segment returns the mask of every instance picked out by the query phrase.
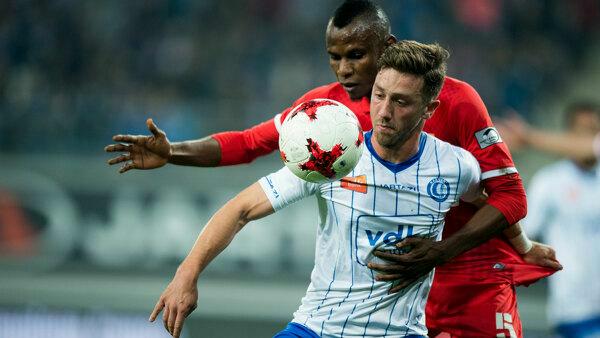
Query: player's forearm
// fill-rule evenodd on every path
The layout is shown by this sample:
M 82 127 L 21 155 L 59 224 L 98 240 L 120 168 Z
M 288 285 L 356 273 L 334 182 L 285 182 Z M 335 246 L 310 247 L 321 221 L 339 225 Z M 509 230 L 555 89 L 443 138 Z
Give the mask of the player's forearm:
M 566 133 L 556 134 L 544 131 L 536 130 L 531 129 L 528 133 L 526 140 L 529 145 L 535 149 L 556 154 L 577 160 L 585 160 L 595 157 L 593 145 L 594 138 L 592 137 Z
M 527 236 L 521 227 L 520 223 L 516 223 L 506 228 L 503 232 L 504 236 L 508 239 L 508 241 L 511 245 L 519 254 L 523 255 L 528 253 L 533 247 L 533 243 Z
M 514 224 L 509 226 L 505 229 L 503 231 L 503 235 L 508 239 L 513 238 L 520 235 L 523 231 L 522 230 L 522 226 L 521 228 L 520 223 L 516 223 Z
M 235 236 L 248 222 L 264 217 L 274 211 L 267 197 L 258 183 L 254 183 L 228 202 L 213 215 L 198 237 L 193 247 L 178 269 L 179 271 L 183 270 L 195 280 L 196 280 L 209 263 L 229 245 Z
M 219 165 L 221 158 L 221 149 L 219 143 L 213 138 L 209 136 L 201 139 L 181 142 L 175 142 L 171 144 L 171 155 L 168 161 L 169 163 L 179 165 L 205 167 L 214 167 Z
M 242 211 L 232 209 L 231 201 L 220 209 L 208 222 L 198 237 L 193 247 L 187 256 L 181 264 L 178 270 L 184 270 L 196 280 L 204 269 L 208 266 L 210 262 L 222 252 L 231 242 L 237 233 L 247 222 L 242 217 Z
M 445 254 L 445 259 L 447 261 L 485 242 L 495 236 L 499 234 L 508 227 L 509 223 L 501 212 L 493 206 L 486 204 L 476 212 L 471 219 L 458 231 L 451 236 L 440 243 L 442 250 Z

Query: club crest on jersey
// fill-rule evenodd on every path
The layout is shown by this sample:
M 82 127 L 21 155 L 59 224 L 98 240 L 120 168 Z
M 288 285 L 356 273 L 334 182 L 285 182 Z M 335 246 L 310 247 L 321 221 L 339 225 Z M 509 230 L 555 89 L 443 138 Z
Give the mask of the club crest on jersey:
M 445 201 L 448 197 L 450 193 L 450 185 L 445 179 L 441 178 L 434 178 L 428 183 L 427 188 L 427 192 L 430 197 L 437 202 L 441 202 Z
M 500 136 L 495 127 L 488 127 L 483 129 L 476 132 L 475 136 L 479 145 L 482 150 L 494 144 L 503 142 Z

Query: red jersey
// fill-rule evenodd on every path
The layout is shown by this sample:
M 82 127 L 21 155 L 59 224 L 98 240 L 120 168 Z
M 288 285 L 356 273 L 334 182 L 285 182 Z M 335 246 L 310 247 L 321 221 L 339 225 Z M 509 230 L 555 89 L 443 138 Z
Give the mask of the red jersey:
M 526 210 L 525 192 L 509 152 L 493 127 L 485 106 L 476 91 L 466 83 L 447 76 L 439 96 L 440 104 L 432 117 L 426 122 L 423 130 L 445 141 L 465 149 L 472 153 L 479 162 L 482 172 L 482 182 L 489 196 L 488 203 L 499 209 L 512 225 L 525 216 Z M 372 129 L 369 98 L 353 101 L 338 82 L 313 89 L 295 101 L 292 106 L 268 121 L 244 131 L 219 133 L 211 136 L 221 145 L 222 158 L 220 165 L 230 165 L 247 163 L 262 155 L 272 152 L 278 148 L 278 129 L 285 116 L 295 106 L 310 99 L 323 98 L 332 99 L 344 104 L 355 113 L 364 131 Z M 548 268 L 540 272 L 539 268 L 532 269 L 533 275 L 527 273 L 526 265 L 519 254 L 513 250 L 509 243 L 499 236 L 457 257 L 447 264 L 436 268 L 436 275 L 456 271 L 459 278 L 469 272 L 466 278 L 470 281 L 486 279 L 488 283 L 509 281 L 514 284 L 530 283 L 552 273 Z M 461 204 L 447 213 L 444 234 L 445 238 L 453 233 L 467 222 L 478 209 L 468 204 Z M 477 275 L 476 279 L 470 274 Z

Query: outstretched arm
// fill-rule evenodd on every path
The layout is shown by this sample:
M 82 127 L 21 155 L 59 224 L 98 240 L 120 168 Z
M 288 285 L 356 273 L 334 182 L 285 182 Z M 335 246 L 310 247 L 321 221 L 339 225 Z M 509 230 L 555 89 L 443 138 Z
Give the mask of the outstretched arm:
M 164 131 L 160 130 L 149 118 L 146 122 L 151 135 L 114 135 L 113 140 L 118 144 L 112 144 L 105 147 L 106 152 L 119 152 L 123 154 L 109 160 L 108 164 L 112 165 L 122 163 L 119 173 L 123 173 L 133 169 L 152 169 L 159 168 L 168 163 L 179 165 L 203 167 L 210 167 L 248 163 L 257 158 L 267 154 L 278 148 L 278 133 L 273 119 L 267 121 L 243 131 L 234 131 L 218 133 L 201 139 L 179 142 L 170 142 Z
M 576 160 L 586 160 L 595 157 L 594 146 L 594 137 L 590 136 L 568 133 L 562 133 L 556 134 L 540 130 L 530 129 L 529 131 L 530 135 L 527 138 L 527 144 L 535 149 L 563 156 Z
M 599 156 L 598 143 L 600 140 L 600 135 L 593 136 L 570 133 L 560 133 L 545 131 L 532 127 L 516 114 L 508 118 L 498 121 L 497 126 L 499 132 L 503 139 L 513 151 L 526 146 L 542 151 L 562 156 L 576 160 L 587 160 Z
M 562 266 L 556 258 L 555 250 L 550 246 L 545 244 L 530 240 L 519 222 L 510 226 L 503 230 L 503 234 L 511 245 L 523 258 L 528 263 L 557 270 L 562 270 Z M 479 208 L 483 207 L 486 203 L 488 194 L 482 193 L 478 199 L 469 202 Z
M 188 255 L 180 265 L 173 279 L 162 294 L 150 316 L 149 320 L 154 321 L 160 312 L 163 311 L 163 322 L 166 330 L 174 337 L 179 337 L 182 328 L 186 318 L 196 307 L 198 295 L 196 284 L 199 276 L 209 263 L 222 251 L 227 247 L 237 233 L 250 221 L 261 218 L 273 213 L 273 208 L 270 202 L 259 183 L 254 183 L 224 205 L 209 221 L 200 234 Z
M 279 134 L 277 125 L 295 106 L 310 99 L 328 97 L 330 89 L 330 85 L 318 87 L 306 93 L 294 102 L 292 106 L 284 110 L 273 118 L 242 131 L 229 131 L 214 134 L 201 139 L 174 143 L 169 142 L 164 132 L 157 128 L 150 118 L 147 123 L 152 135 L 115 135 L 112 140 L 122 143 L 109 145 L 104 149 L 108 152 L 120 152 L 125 153 L 109 160 L 108 164 L 124 163 L 119 172 L 122 173 L 132 169 L 152 169 L 161 167 L 168 163 L 179 165 L 207 167 L 234 165 L 248 163 L 259 157 L 270 153 L 278 149 L 278 142 Z
M 178 165 L 204 167 L 213 167 L 218 166 L 221 160 L 222 153 L 220 144 L 212 136 L 208 136 L 201 139 L 179 142 L 175 142 L 171 144 L 171 155 L 168 160 L 168 163 Z

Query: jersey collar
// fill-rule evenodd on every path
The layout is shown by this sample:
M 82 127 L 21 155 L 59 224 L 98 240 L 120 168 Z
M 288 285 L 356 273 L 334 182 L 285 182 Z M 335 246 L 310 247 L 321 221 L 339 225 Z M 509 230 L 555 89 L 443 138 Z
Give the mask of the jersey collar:
M 392 172 L 397 173 L 409 167 L 415 163 L 419 160 L 422 154 L 425 147 L 427 137 L 425 133 L 421 132 L 419 142 L 419 149 L 417 153 L 405 161 L 398 163 L 393 163 L 383 159 L 377 154 L 372 145 L 371 138 L 372 134 L 372 130 L 365 134 L 365 143 L 367 148 L 374 158 L 384 166 Z

